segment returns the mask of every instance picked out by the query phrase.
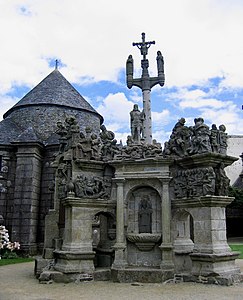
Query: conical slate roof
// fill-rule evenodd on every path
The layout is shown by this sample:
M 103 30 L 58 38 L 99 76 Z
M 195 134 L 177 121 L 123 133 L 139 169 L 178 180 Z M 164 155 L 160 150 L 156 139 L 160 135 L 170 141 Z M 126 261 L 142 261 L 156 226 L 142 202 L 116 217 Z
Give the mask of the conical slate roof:
M 35 105 L 45 105 L 64 106 L 70 108 L 74 108 L 77 110 L 85 110 L 95 114 L 99 115 L 101 120 L 103 119 L 92 107 L 79 93 L 64 77 L 57 69 L 55 69 L 35 87 L 28 93 L 16 104 L 9 110 L 5 113 L 3 117 L 5 118 L 15 110 L 23 107 Z
M 60 138 L 55 133 L 57 129 L 57 121 L 65 122 L 66 117 L 71 115 L 76 118 L 82 132 L 88 126 L 92 129 L 94 133 L 98 134 L 100 130 L 100 126 L 103 122 L 103 118 L 79 93 L 64 77 L 57 69 L 55 69 L 35 87 L 28 93 L 16 104 L 4 114 L 4 120 L 0 122 L 0 144 L 10 144 L 13 142 L 31 142 L 36 141 L 41 142 L 45 145 L 50 144 L 58 144 Z

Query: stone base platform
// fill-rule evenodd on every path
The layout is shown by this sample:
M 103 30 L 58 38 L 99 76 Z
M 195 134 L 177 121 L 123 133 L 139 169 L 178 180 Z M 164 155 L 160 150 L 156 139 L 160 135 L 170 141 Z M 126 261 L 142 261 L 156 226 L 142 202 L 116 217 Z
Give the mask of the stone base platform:
M 207 276 L 197 275 L 199 276 L 188 274 L 176 274 L 175 277 L 180 277 L 182 282 L 193 282 L 207 284 L 214 284 L 219 285 L 228 286 L 232 285 L 236 283 L 243 282 L 243 273 L 238 273 L 240 274 L 224 275 L 226 276 L 214 274 L 210 275 L 212 276 Z
M 147 283 L 160 283 L 164 282 L 169 279 L 173 279 L 174 277 L 174 270 L 166 270 L 166 271 L 159 268 L 143 267 L 127 267 L 122 269 L 116 268 L 112 268 L 111 271 L 111 278 L 113 282 L 128 283 L 136 282 Z
M 191 277 L 192 281 L 206 283 L 225 285 L 230 285 L 241 281 L 241 272 L 239 267 L 235 263 L 236 258 L 239 256 L 239 252 L 229 252 L 231 253 L 216 254 L 212 254 L 194 253 L 190 255 L 192 262 L 192 269 L 190 277 Z

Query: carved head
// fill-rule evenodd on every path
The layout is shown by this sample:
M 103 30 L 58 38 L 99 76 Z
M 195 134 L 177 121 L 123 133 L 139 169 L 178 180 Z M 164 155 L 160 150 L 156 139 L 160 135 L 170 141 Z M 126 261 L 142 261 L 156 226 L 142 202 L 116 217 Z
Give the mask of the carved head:
M 133 109 L 134 111 L 138 111 L 139 109 L 138 110 L 138 105 L 136 104 L 134 104 L 134 108 Z

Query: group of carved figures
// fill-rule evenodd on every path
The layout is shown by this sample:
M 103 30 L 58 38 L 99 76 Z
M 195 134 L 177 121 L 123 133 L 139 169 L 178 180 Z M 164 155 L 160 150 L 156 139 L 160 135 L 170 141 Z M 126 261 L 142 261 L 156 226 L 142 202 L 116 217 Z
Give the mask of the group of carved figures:
M 228 194 L 229 183 L 230 181 L 226 174 L 224 170 L 224 165 L 220 163 L 220 166 L 214 169 L 213 167 L 201 168 L 185 169 L 187 170 L 181 169 L 177 170 L 176 175 L 174 178 L 174 187 L 175 197 L 178 198 L 194 197 L 210 195 L 216 195 L 227 196 Z
M 67 197 L 67 193 L 71 191 L 75 194 L 76 197 L 83 198 L 83 197 L 88 198 L 109 198 L 111 193 L 111 178 L 102 177 L 98 176 L 86 176 L 83 174 L 79 174 L 75 179 L 70 181 L 66 173 L 66 169 L 61 166 L 58 170 L 57 182 L 58 188 L 58 198 L 61 199 Z
M 211 129 L 204 123 L 204 119 L 200 117 L 201 118 L 195 118 L 194 121 L 195 125 L 190 127 L 185 126 L 185 119 L 181 118 L 174 127 L 171 135 L 169 141 L 165 143 L 164 152 L 163 150 L 165 156 L 173 155 L 177 156 L 182 157 L 195 154 L 199 154 L 203 153 L 210 152 L 218 153 L 226 155 L 227 147 L 227 138 L 226 127 L 223 125 L 219 125 L 219 130 L 215 124 L 212 125 Z
M 119 150 L 115 136 L 112 131 L 108 131 L 104 125 L 101 125 L 100 129 L 101 131 L 99 135 L 95 134 L 90 127 L 85 127 L 85 132 L 81 132 L 79 126 L 75 117 L 71 116 L 65 119 L 65 124 L 58 122 L 57 125 L 58 128 L 56 132 L 60 137 L 60 142 L 59 155 L 65 152 L 71 150 L 73 159 L 102 160 L 107 160 L 112 159 Z
M 155 157 L 162 156 L 162 151 L 161 144 L 159 143 L 154 139 L 151 144 L 146 144 L 142 142 L 140 144 L 134 143 L 134 142 L 130 134 L 127 138 L 127 145 L 122 147 L 120 151 L 114 156 L 114 159 L 118 160 L 123 159 L 143 159 L 151 157 Z
M 111 189 L 111 179 L 109 178 L 105 178 L 97 176 L 93 177 L 94 176 L 90 177 L 84 176 L 83 174 L 79 174 L 74 181 L 74 190 L 75 194 L 77 197 L 98 198 L 106 198 L 110 197 Z
M 138 107 L 135 103 L 133 110 L 130 112 L 131 122 L 131 134 L 127 138 L 127 145 L 118 144 L 113 131 L 108 131 L 104 125 L 101 125 L 99 137 L 90 127 L 85 127 L 85 132 L 81 132 L 77 120 L 73 117 L 67 117 L 64 124 L 58 121 L 56 133 L 60 135 L 60 144 L 59 153 L 62 154 L 67 151 L 71 151 L 73 159 L 101 160 L 140 159 L 161 156 L 175 156 L 182 157 L 190 155 L 211 152 L 223 154 L 225 155 L 227 150 L 227 136 L 225 125 L 220 125 L 218 129 L 214 123 L 211 129 L 205 124 L 203 118 L 194 118 L 195 125 L 190 127 L 185 126 L 185 119 L 181 118 L 174 127 L 171 135 L 169 141 L 165 143 L 163 153 L 162 152 L 161 144 L 155 140 L 150 144 L 146 144 L 143 140 L 143 127 L 144 113 L 139 111 Z
M 80 128 L 75 117 L 66 117 L 65 124 L 61 122 L 56 123 L 58 128 L 56 132 L 60 137 L 60 143 L 59 154 L 63 155 L 67 151 L 71 151 L 73 160 L 83 159 L 88 160 L 101 160 L 105 161 L 114 159 L 118 160 L 125 159 L 139 159 L 158 156 L 162 156 L 162 148 L 160 143 L 155 140 L 150 144 L 145 144 L 141 137 L 143 129 L 142 120 L 142 114 L 138 109 L 136 104 L 134 109 L 131 113 L 131 131 L 132 135 L 127 136 L 127 145 L 118 144 L 114 134 L 112 131 L 108 131 L 104 125 L 101 125 L 100 130 L 101 130 L 99 136 L 93 132 L 90 127 L 86 127 L 84 132 L 80 132 Z

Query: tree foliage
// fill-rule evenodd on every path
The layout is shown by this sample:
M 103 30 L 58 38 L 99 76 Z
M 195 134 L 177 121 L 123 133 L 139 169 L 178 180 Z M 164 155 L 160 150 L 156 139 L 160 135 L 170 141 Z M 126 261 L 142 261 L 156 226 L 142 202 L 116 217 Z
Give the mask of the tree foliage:
M 232 202 L 228 207 L 233 208 L 242 208 L 243 210 L 243 190 L 241 190 L 241 189 L 230 186 L 229 189 L 229 195 L 230 197 L 234 197 L 235 198 Z

